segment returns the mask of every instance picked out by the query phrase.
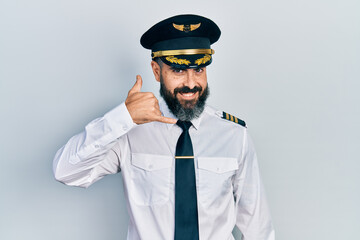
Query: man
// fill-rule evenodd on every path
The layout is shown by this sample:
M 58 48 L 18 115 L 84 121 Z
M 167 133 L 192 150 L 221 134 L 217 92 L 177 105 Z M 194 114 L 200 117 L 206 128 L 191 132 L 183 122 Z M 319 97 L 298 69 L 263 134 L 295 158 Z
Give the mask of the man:
M 152 93 L 141 92 L 142 78 L 138 76 L 124 103 L 87 125 L 85 131 L 73 137 L 57 153 L 54 160 L 54 173 L 57 180 L 69 185 L 87 187 L 104 176 L 121 171 L 130 218 L 127 238 L 131 240 L 143 239 L 210 240 L 233 239 L 232 231 L 235 224 L 241 231 L 245 240 L 275 240 L 274 232 L 260 177 L 255 151 L 243 121 L 226 113 L 217 110 L 205 104 L 209 91 L 207 82 L 206 67 L 211 63 L 214 52 L 209 46 L 220 38 L 220 28 L 210 19 L 195 15 L 179 15 L 159 22 L 147 31 L 141 38 L 141 45 L 153 52 L 151 65 L 155 78 L 160 84 L 160 92 L 164 101 L 158 101 Z

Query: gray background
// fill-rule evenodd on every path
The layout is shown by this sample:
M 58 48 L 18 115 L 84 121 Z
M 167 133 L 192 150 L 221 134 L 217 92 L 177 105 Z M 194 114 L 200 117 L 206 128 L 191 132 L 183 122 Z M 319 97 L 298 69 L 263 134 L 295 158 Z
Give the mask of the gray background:
M 158 93 L 158 84 L 154 80 L 150 68 L 150 53 L 139 45 L 140 35 L 158 21 L 173 15 L 183 13 L 197 13 L 213 19 L 223 29 L 220 41 L 212 46 L 216 51 L 213 64 L 208 68 L 208 78 L 212 93 L 209 103 L 246 121 L 256 144 L 262 174 L 279 240 L 319 240 L 360 239 L 359 139 L 360 135 L 359 89 L 360 69 L 360 2 L 356 0 L 341 0 L 208 1 L 166 1 L 58 0 L 0 0 L 0 194 L 0 239 L 105 240 L 125 239 L 128 220 L 120 174 L 109 176 L 87 189 L 71 188 L 56 182 L 52 175 L 52 160 L 55 153 L 71 136 L 81 131 L 86 124 L 122 102 L 133 84 L 136 74 L 141 74 L 144 81 L 143 90 Z M 237 240 L 241 235 L 236 231 Z

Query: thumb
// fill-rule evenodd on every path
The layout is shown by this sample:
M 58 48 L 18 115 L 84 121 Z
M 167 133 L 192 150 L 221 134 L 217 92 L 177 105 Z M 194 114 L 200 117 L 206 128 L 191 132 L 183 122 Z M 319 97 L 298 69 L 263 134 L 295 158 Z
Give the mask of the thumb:
M 142 79 L 140 75 L 137 75 L 136 77 L 136 81 L 134 85 L 130 90 L 128 95 L 130 95 L 134 93 L 139 92 L 141 91 L 142 83 Z

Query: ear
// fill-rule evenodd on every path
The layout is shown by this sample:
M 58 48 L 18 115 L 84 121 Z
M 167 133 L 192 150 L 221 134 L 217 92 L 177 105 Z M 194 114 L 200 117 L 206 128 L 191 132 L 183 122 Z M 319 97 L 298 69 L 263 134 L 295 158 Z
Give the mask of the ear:
M 155 79 L 156 79 L 156 81 L 160 82 L 161 67 L 159 65 L 156 61 L 151 61 L 151 65 Z

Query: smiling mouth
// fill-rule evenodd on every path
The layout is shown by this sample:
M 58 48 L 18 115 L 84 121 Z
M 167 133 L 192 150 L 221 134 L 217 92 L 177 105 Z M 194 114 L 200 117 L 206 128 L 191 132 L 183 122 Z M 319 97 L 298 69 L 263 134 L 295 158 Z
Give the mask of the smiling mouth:
M 192 92 L 188 93 L 181 93 L 179 94 L 185 97 L 191 97 L 196 94 Z
M 182 99 L 187 100 L 193 100 L 197 95 L 197 93 L 201 94 L 200 93 L 202 89 L 201 87 L 196 86 L 192 89 L 191 90 L 190 88 L 186 86 L 181 88 L 176 88 L 174 91 L 174 95 L 180 94 Z
M 194 92 L 180 92 L 178 93 L 180 96 L 179 100 L 182 101 L 194 101 L 198 96 L 197 92 L 198 93 L 200 92 L 196 91 Z

